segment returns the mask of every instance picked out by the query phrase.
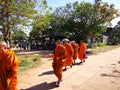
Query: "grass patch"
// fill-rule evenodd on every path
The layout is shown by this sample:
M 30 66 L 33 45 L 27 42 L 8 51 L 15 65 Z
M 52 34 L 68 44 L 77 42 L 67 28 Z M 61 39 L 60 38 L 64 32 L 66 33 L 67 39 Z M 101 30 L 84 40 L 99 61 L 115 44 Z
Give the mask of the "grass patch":
M 108 51 L 115 49 L 119 47 L 120 47 L 120 43 L 119 45 L 107 45 L 103 47 L 98 47 L 94 48 L 91 50 L 91 54 L 96 54 Z
M 42 64 L 41 58 L 40 55 L 36 54 L 30 55 L 18 55 L 20 54 L 17 55 L 20 62 L 19 71 L 22 71 L 26 69 L 33 68 L 41 64 Z
M 99 47 L 105 47 L 107 45 L 104 43 L 100 42 L 96 45 Z

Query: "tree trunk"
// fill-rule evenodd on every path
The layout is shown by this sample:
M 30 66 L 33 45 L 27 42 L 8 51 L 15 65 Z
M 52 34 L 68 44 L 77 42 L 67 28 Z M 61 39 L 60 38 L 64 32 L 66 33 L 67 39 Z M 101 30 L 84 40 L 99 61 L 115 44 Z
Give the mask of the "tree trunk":
M 10 48 L 12 48 L 12 44 L 11 40 L 12 40 L 11 36 L 11 32 L 10 30 L 8 34 L 9 40 L 9 44 Z

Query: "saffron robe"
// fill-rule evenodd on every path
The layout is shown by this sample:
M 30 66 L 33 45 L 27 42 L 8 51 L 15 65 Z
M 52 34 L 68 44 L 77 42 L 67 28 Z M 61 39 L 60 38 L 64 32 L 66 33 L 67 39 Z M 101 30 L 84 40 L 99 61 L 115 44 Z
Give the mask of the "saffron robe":
M 85 59 L 84 55 L 86 52 L 86 50 L 87 48 L 85 43 L 81 43 L 80 46 L 79 55 L 78 55 L 80 60 L 83 61 Z
M 17 74 L 18 70 L 19 62 L 16 56 L 12 50 L 8 49 L 8 51 L 2 55 L 0 55 L 0 90 L 17 90 L 17 86 L 16 88 L 17 84 Z
M 58 79 L 58 81 L 61 81 L 62 79 L 62 68 L 64 64 L 64 60 L 66 57 L 65 51 L 65 47 L 61 45 L 59 47 L 58 45 L 55 49 L 53 56 L 53 61 L 52 66 L 54 70 L 54 72 L 56 76 Z
M 76 60 L 78 56 L 78 49 L 79 45 L 77 43 L 73 43 L 71 44 L 74 52 L 73 53 L 73 60 Z
M 72 44 L 67 43 L 63 46 L 65 46 L 66 52 L 66 57 L 65 66 L 70 66 L 72 64 L 73 56 L 73 49 L 71 45 Z

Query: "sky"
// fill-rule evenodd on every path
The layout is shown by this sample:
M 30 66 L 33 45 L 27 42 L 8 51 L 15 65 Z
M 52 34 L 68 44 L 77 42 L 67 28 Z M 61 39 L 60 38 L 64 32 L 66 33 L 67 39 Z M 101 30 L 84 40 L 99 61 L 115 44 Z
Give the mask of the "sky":
M 48 6 L 53 7 L 53 9 L 56 7 L 63 6 L 67 5 L 65 4 L 71 2 L 72 3 L 76 1 L 81 2 L 83 1 L 86 2 L 94 3 L 95 0 L 47 0 L 47 2 Z M 102 0 L 102 2 L 108 2 L 110 4 L 114 4 L 116 9 L 120 9 L 120 0 Z
M 96 0 L 47 0 L 47 2 L 48 6 L 53 8 L 54 9 L 57 7 L 64 6 L 68 3 L 72 2 L 70 3 L 72 3 L 76 1 L 80 2 L 84 1 L 85 2 L 89 2 L 93 4 L 94 4 L 94 1 Z M 108 2 L 110 4 L 114 4 L 116 9 L 118 9 L 120 12 L 120 0 L 102 0 L 102 2 Z M 116 18 L 115 19 L 111 21 L 112 25 L 113 28 L 118 22 L 119 20 L 120 22 L 120 17 Z

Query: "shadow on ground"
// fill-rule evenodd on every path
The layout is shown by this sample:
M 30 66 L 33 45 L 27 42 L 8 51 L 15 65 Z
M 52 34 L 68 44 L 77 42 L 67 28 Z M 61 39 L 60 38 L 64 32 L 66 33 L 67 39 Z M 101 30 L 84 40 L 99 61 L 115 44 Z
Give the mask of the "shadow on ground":
M 52 69 L 51 71 L 47 71 L 42 73 L 43 74 L 41 74 L 37 76 L 49 75 L 54 74 L 54 71 Z
M 113 77 L 120 78 L 120 71 L 119 71 L 116 69 L 112 71 L 113 72 L 108 74 L 106 73 L 99 74 L 102 76 L 107 77 Z
M 56 82 L 53 82 L 49 83 L 46 82 L 39 84 L 26 89 L 19 89 L 22 90 L 49 90 L 55 88 L 57 88 L 55 85 Z
M 90 55 L 96 55 L 96 54 L 92 52 L 94 51 L 88 51 L 85 53 L 89 56 Z
M 78 65 L 82 65 L 82 62 L 77 62 L 73 64 L 73 66 Z
M 117 63 L 120 64 L 120 61 Z
M 48 71 L 47 71 L 40 74 L 37 76 L 49 75 L 54 74 L 54 71 L 52 70 Z M 82 65 L 82 63 L 81 62 L 77 62 L 72 65 L 73 66 L 78 65 Z M 64 68 L 64 67 L 63 66 L 63 68 Z M 64 69 L 63 70 L 64 72 Z

